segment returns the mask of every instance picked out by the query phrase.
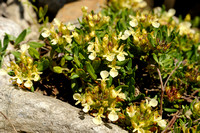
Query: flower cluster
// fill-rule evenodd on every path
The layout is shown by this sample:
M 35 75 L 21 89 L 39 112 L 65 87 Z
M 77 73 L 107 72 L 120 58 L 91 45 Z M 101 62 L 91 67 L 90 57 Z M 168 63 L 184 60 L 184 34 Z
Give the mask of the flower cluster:
M 47 38 L 52 41 L 50 41 L 52 45 L 62 45 L 66 46 L 67 44 L 71 44 L 73 35 L 71 33 L 72 30 L 74 30 L 75 26 L 69 23 L 67 24 L 69 25 L 65 25 L 58 20 L 56 19 L 54 19 L 54 24 L 52 24 L 50 29 L 44 28 L 44 30 L 41 35 L 45 38 Z
M 142 0 L 110 0 L 109 3 L 110 5 L 114 6 L 114 8 L 118 10 L 121 9 L 126 9 L 124 8 L 133 9 L 135 11 L 139 10 L 140 9 L 145 8 L 147 5 L 146 1 Z
M 165 128 L 167 123 L 163 118 L 162 120 L 162 116 L 159 115 L 157 111 L 152 111 L 152 107 L 156 107 L 158 103 L 158 101 L 157 100 L 153 98 L 154 99 L 150 99 L 150 101 L 146 99 L 146 103 L 142 102 L 141 101 L 140 106 L 135 105 L 131 105 L 131 106 L 126 108 L 126 111 L 128 115 L 130 118 L 131 123 L 133 128 L 134 128 L 133 132 L 144 133 L 144 132 L 148 132 L 153 130 L 154 132 L 159 130 L 155 126 L 156 124 L 163 129 L 164 128 Z
M 101 74 L 101 79 L 97 79 L 101 81 L 101 84 L 97 86 L 91 87 L 86 88 L 84 94 L 75 93 L 73 96 L 74 99 L 78 101 L 76 104 L 82 103 L 80 104 L 84 107 L 83 110 L 85 112 L 92 111 L 93 116 L 96 116 L 93 118 L 93 122 L 96 124 L 101 124 L 102 122 L 102 118 L 106 118 L 107 115 L 108 119 L 114 122 L 118 120 L 119 119 L 118 112 L 122 109 L 118 108 L 117 107 L 117 103 L 124 100 L 126 98 L 125 94 L 121 92 L 121 89 L 117 90 L 116 91 L 114 86 L 108 87 L 106 82 L 108 79 L 109 73 L 106 71 L 101 71 L 100 76 Z
M 99 40 L 96 36 L 95 38 L 95 42 L 89 42 L 89 44 L 87 48 L 89 54 L 88 58 L 91 60 L 93 60 L 98 57 L 104 58 L 104 59 L 108 61 L 108 67 L 111 68 L 110 73 L 110 74 L 113 78 L 117 76 L 118 74 L 118 70 L 116 69 L 120 69 L 120 67 L 116 65 L 116 60 L 121 61 L 125 61 L 125 56 L 129 55 L 124 51 L 124 45 L 119 46 L 117 36 L 113 34 L 111 37 L 111 39 L 108 38 L 110 37 L 106 34 L 103 38 L 102 44 L 100 44 Z
M 17 84 L 19 86 L 23 87 L 23 86 L 29 89 L 33 86 L 33 82 L 31 81 L 38 81 L 40 78 L 40 74 L 42 74 L 42 72 L 39 72 L 37 68 L 37 65 L 33 63 L 33 59 L 29 56 L 27 56 L 27 51 L 29 47 L 30 46 L 26 44 L 22 44 L 21 47 L 20 52 L 21 50 L 20 62 L 18 63 L 16 63 L 12 61 L 10 62 L 10 66 L 8 68 L 8 72 L 10 72 L 14 73 L 14 77 L 11 77 L 12 80 L 14 80 L 14 84 Z

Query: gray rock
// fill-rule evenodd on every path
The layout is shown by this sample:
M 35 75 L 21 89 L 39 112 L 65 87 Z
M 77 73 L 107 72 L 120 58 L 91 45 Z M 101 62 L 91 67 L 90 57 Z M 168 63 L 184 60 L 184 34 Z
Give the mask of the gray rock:
M 0 18 L 0 39 L 2 40 L 4 37 L 5 33 L 10 34 L 14 36 L 18 36 L 20 34 L 22 30 L 20 26 L 16 23 L 13 21 L 12 20 L 1 17 Z
M 23 91 L 10 86 L 4 86 L 0 85 L 0 111 L 3 112 L 14 126 L 18 132 L 35 133 L 113 133 L 111 132 L 118 133 L 127 133 L 126 131 L 117 126 L 110 123 L 106 125 L 95 125 L 92 121 L 92 117 L 86 114 L 82 117 L 80 113 L 80 109 L 74 107 L 66 103 L 54 98 L 42 95 L 36 92 L 35 93 Z M 4 117 L 0 115 L 0 132 L 6 133 L 6 132 L 10 133 L 14 131 L 10 124 Z M 80 118 L 83 117 L 84 119 Z
M 26 29 L 30 27 L 32 32 L 31 33 L 31 34 L 26 37 L 27 41 L 29 39 L 38 39 L 39 35 L 40 34 L 37 34 L 39 27 L 40 26 L 37 21 L 37 17 L 36 13 L 31 5 L 31 3 L 28 3 L 27 0 L 20 0 L 20 2 L 17 0 L 7 0 L 7 1 L 2 3 L 0 6 L 0 15 L 11 20 L 12 20 L 19 25 L 22 29 Z

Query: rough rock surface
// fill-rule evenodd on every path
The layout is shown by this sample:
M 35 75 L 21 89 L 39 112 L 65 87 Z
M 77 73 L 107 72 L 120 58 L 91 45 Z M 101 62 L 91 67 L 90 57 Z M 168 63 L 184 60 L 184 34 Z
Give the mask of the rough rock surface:
M 21 33 L 22 29 L 18 24 L 13 21 L 12 20 L 1 17 L 0 18 L 0 39 L 2 40 L 4 37 L 5 33 L 10 34 L 14 36 L 17 36 Z
M 4 113 L 15 127 L 17 131 L 21 132 L 32 133 L 114 133 L 127 133 L 117 126 L 112 124 L 100 125 L 95 125 L 92 121 L 92 117 L 88 115 L 83 115 L 80 113 L 80 109 L 76 108 L 72 106 L 67 103 L 61 101 L 47 96 L 44 96 L 38 93 L 26 92 L 22 90 L 19 90 L 11 86 L 6 85 L 0 80 L 1 87 L 0 85 L 0 111 Z M 2 116 L 0 116 L 0 132 L 3 133 L 7 132 L 10 133 L 14 131 L 9 122 Z
M 25 2 L 28 0 L 20 0 L 20 2 L 17 0 L 8 0 L 6 1 L 1 3 L 0 6 L 0 15 L 4 17 L 13 21 L 19 25 L 23 30 L 30 27 L 32 32 L 26 37 L 27 41 L 29 39 L 38 39 L 39 35 L 38 34 L 39 24 L 37 22 L 37 17 L 36 12 L 35 12 L 30 4 L 31 3 Z
M 101 6 L 107 1 L 105 0 L 80 0 L 78 1 L 69 3 L 64 5 L 58 12 L 56 16 L 57 19 L 63 22 L 76 21 L 77 19 L 78 18 L 82 16 L 82 12 L 81 9 L 82 6 L 87 6 L 88 8 L 88 12 L 92 11 L 90 10 L 99 11 Z

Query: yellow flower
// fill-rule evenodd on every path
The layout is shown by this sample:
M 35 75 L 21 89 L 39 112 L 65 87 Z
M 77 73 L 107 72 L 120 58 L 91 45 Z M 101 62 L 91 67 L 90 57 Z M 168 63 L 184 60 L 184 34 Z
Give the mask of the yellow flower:
M 121 31 L 119 35 L 118 34 L 118 39 L 125 40 L 131 35 L 131 32 L 129 30 L 125 30 L 124 33 L 124 34 L 123 36 Z
M 67 26 L 67 29 L 70 30 L 74 30 L 75 29 L 75 25 L 73 25 L 69 22 Z
M 72 39 L 72 35 L 64 35 L 63 38 L 65 38 L 66 42 L 70 44 L 71 44 L 72 40 L 71 37 Z
M 109 72 L 105 70 L 100 72 L 100 77 L 101 75 L 102 80 L 107 80 L 108 76 L 109 76 Z
M 87 103 L 81 105 L 84 107 L 83 110 L 86 114 L 90 109 L 90 105 Z
M 90 55 L 87 57 L 91 60 L 94 60 L 96 57 L 96 52 L 94 51 L 93 50 L 91 54 L 90 52 Z
M 136 17 L 130 15 L 129 17 L 132 19 L 129 23 L 131 27 L 136 27 L 138 24 L 138 19 L 137 21 Z
M 20 44 L 20 50 L 23 54 L 24 53 L 30 48 L 30 46 L 26 44 L 22 44 L 21 46 Z
M 100 115 L 97 115 L 97 116 L 93 118 L 93 122 L 97 125 L 99 125 L 103 123 L 103 122 Z
M 82 100 L 82 97 L 79 93 L 75 93 L 73 96 L 74 101 L 75 100 L 79 100 L 75 103 L 75 105 L 79 104 Z
M 124 93 L 119 93 L 121 92 L 121 88 L 117 91 L 114 89 L 111 90 L 111 97 L 114 98 L 118 97 L 122 99 L 126 99 L 126 97 Z
M 156 28 L 159 28 L 160 24 L 159 22 L 158 24 L 158 19 L 156 19 L 152 21 L 152 26 Z
M 118 66 L 109 65 L 107 66 L 111 68 L 111 69 L 109 73 L 111 76 L 111 77 L 115 78 L 114 77 L 118 76 L 118 70 L 116 70 L 121 68 Z
M 156 107 L 158 105 L 158 101 L 154 98 L 149 101 L 151 102 L 148 102 L 147 98 L 146 100 L 146 105 L 149 107 Z
M 44 28 L 44 30 L 41 35 L 45 38 L 49 37 L 50 35 L 50 30 L 46 28 Z
M 106 60 L 111 62 L 112 61 L 114 60 L 115 56 L 115 54 L 113 53 L 108 52 L 104 55 L 102 56 L 107 58 L 106 59 Z
M 31 80 L 29 78 L 24 84 L 25 87 L 29 88 L 33 86 L 33 84 Z
M 110 113 L 108 115 L 109 120 L 113 121 L 117 121 L 119 118 L 119 117 L 116 111 L 120 111 L 120 109 L 119 108 L 115 108 L 111 107 L 113 108 L 108 108 L 109 111 L 110 109 Z
M 157 123 L 160 127 L 164 129 L 165 127 L 166 129 L 167 123 L 165 120 L 163 120 L 161 116 L 156 117 L 158 116 L 154 116 L 154 121 L 157 122 Z
M 129 116 L 129 117 L 133 117 L 137 111 L 136 110 L 136 106 L 131 105 L 130 107 L 126 108 L 126 111 Z

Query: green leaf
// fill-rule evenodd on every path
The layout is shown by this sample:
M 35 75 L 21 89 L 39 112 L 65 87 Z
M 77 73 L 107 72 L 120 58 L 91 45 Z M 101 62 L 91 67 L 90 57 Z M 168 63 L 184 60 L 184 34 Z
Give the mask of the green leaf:
M 56 73 L 62 73 L 62 69 L 63 70 L 60 66 L 55 66 L 54 68 L 53 66 L 53 71 Z
M 79 78 L 79 75 L 75 74 L 77 73 L 72 73 L 70 79 L 72 79 Z
M 73 60 L 73 57 L 68 55 L 65 55 L 64 58 L 69 61 Z
M 172 113 L 175 112 L 177 112 L 177 109 L 165 108 L 164 107 L 164 111 Z
M 44 43 L 34 42 L 28 42 L 27 44 L 31 46 L 29 47 L 35 48 L 39 48 L 44 46 L 45 44 Z
M 27 29 L 23 30 L 17 38 L 16 38 L 14 46 L 18 45 L 19 43 L 23 41 L 30 30 L 31 29 Z
M 82 66 L 81 63 L 76 55 L 74 55 L 74 61 L 79 68 Z
M 66 58 L 62 57 L 60 62 L 61 66 L 64 66 L 65 64 L 65 59 Z
M 83 78 L 87 78 L 85 77 L 87 76 L 85 71 L 82 69 L 76 69 L 76 73 L 77 73 L 79 77 Z
M 49 60 L 48 59 L 44 59 L 40 62 L 38 62 L 37 69 L 38 67 L 38 71 L 43 71 L 49 67 Z
M 120 85 L 118 86 L 114 89 L 119 90 L 121 88 L 128 88 L 130 86 L 126 85 Z
M 32 47 L 31 46 L 28 50 L 29 54 L 34 58 L 39 59 L 40 55 L 38 51 Z
M 158 64 L 159 62 L 157 56 L 155 53 L 152 53 L 152 55 L 154 59 Z
M 126 59 L 123 61 L 117 61 L 116 65 L 119 66 L 124 66 L 129 60 L 130 59 Z
M 10 52 L 14 55 L 18 62 L 19 61 L 22 59 L 20 59 L 21 53 L 16 51 L 15 51 Z
M 9 38 L 7 34 L 6 34 L 3 41 L 3 46 L 2 50 L 0 50 L 1 51 L 5 51 L 7 49 L 9 41 Z
M 95 80 L 97 79 L 97 74 L 96 76 L 95 71 L 93 67 L 90 63 L 90 62 L 87 61 L 86 63 L 86 67 L 87 71 L 91 77 Z
M 101 63 L 101 59 L 100 58 L 96 58 L 96 59 L 92 61 L 92 65 L 95 71 L 97 71 L 98 70 Z

